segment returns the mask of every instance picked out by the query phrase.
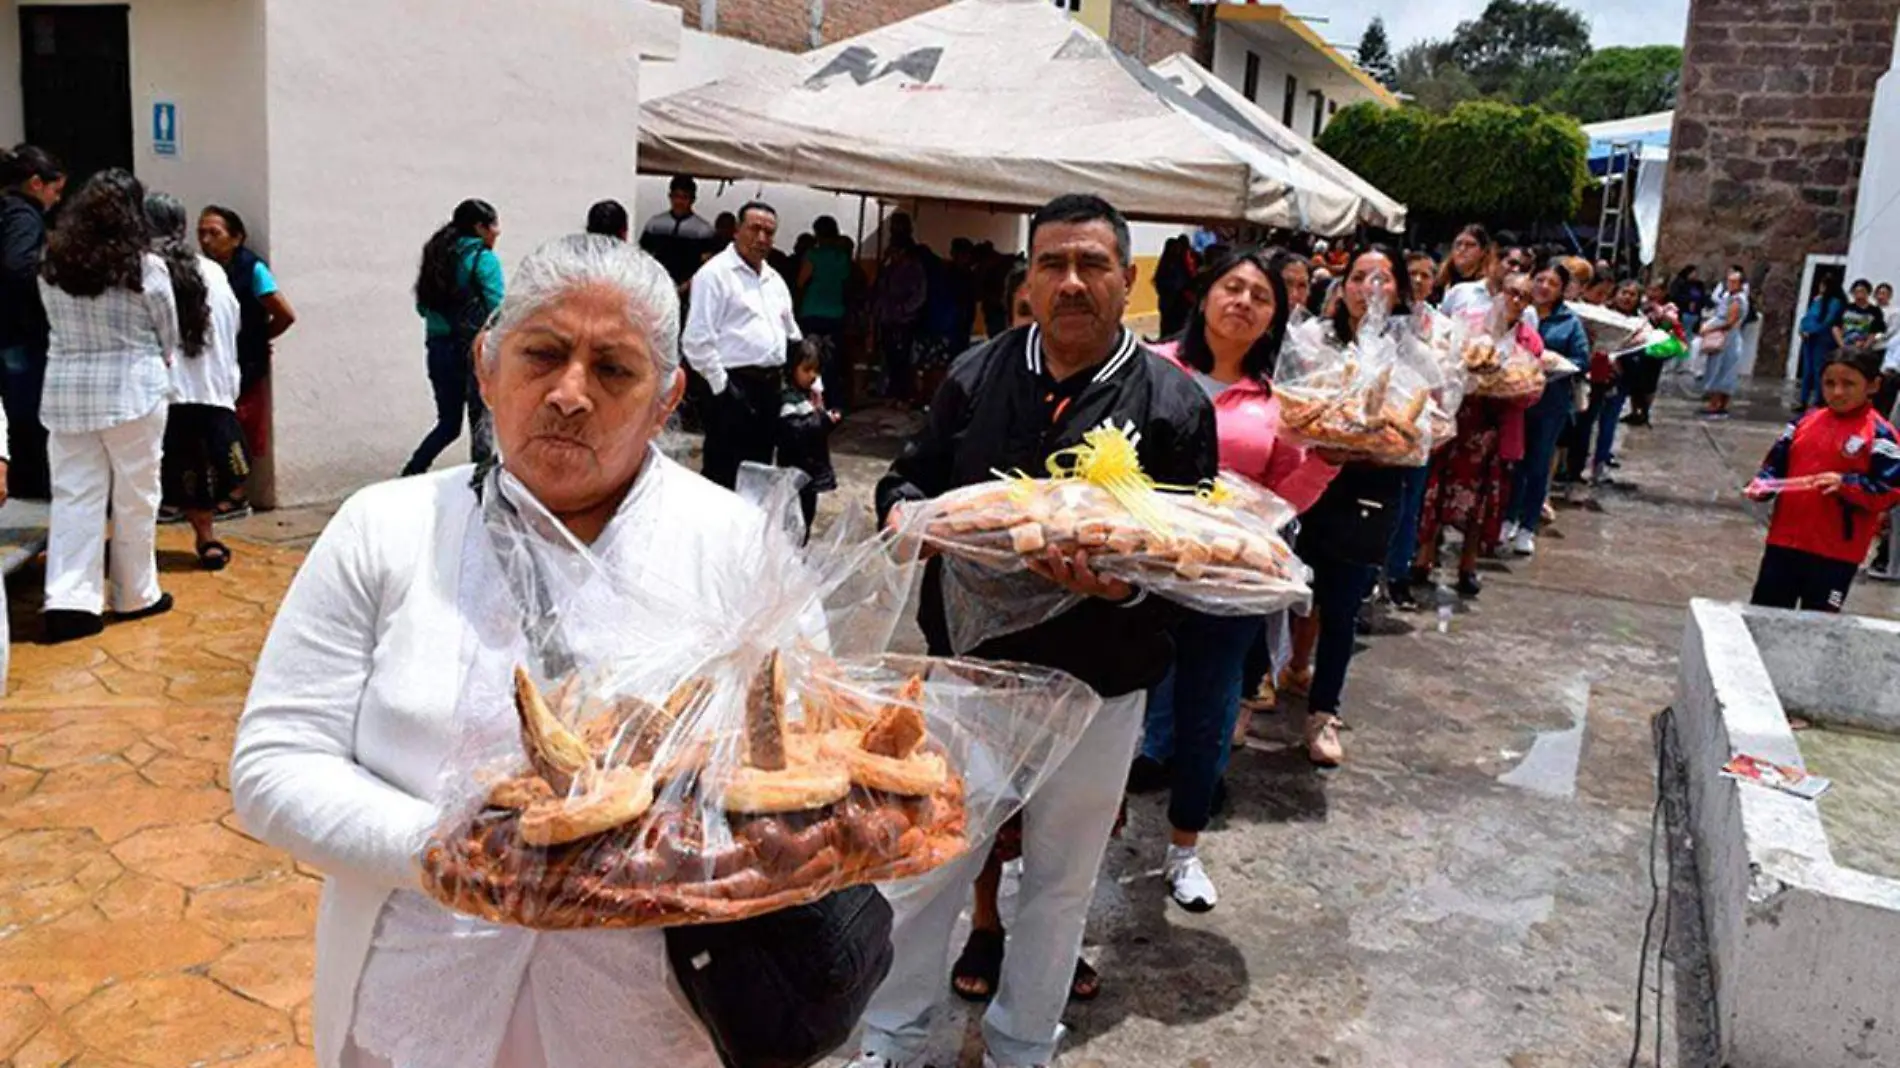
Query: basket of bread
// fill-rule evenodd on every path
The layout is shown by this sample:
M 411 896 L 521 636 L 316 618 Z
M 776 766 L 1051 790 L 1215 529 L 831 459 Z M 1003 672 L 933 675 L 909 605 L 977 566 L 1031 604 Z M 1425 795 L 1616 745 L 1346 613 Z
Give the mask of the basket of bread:
M 1307 601 L 1309 573 L 1279 533 L 1295 514 L 1286 503 L 1256 484 L 1229 474 L 1198 487 L 1159 487 L 1142 473 L 1133 442 L 1122 429 L 1104 425 L 1086 433 L 1083 444 L 1052 457 L 1046 478 L 1006 475 L 903 508 L 902 523 L 907 533 L 945 555 L 993 571 L 1020 572 L 1034 559 L 1053 551 L 1067 557 L 1084 554 L 1095 573 L 1212 614 L 1259 615 Z
M 539 929 L 637 928 L 736 921 L 810 902 L 847 887 L 909 878 L 937 868 L 993 833 L 1069 752 L 1100 705 L 1100 697 L 1067 674 L 1042 667 L 887 654 L 889 625 L 850 617 L 901 611 L 904 598 L 882 598 L 879 589 L 909 590 L 911 575 L 883 537 L 844 538 L 800 547 L 801 525 L 759 522 L 742 573 L 690 598 L 665 590 L 665 575 L 617 585 L 584 545 L 548 551 L 528 537 L 500 544 L 499 555 L 531 567 L 548 590 L 546 606 L 523 626 L 525 643 L 489 643 L 500 651 L 471 670 L 457 709 L 459 741 L 443 767 L 435 827 L 420 855 L 423 890 L 446 906 L 484 920 Z

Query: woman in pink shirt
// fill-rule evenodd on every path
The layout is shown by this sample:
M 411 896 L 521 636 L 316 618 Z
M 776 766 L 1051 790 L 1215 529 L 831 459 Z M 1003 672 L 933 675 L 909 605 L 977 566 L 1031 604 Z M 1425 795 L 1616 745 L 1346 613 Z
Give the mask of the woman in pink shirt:
M 1280 275 L 1270 269 L 1269 252 L 1245 247 L 1225 252 L 1197 277 L 1194 292 L 1199 296 L 1182 334 L 1155 349 L 1196 379 L 1215 405 L 1222 470 L 1263 485 L 1302 512 L 1316 501 L 1338 469 L 1279 438 L 1278 406 L 1269 384 L 1291 307 Z M 1264 620 L 1188 613 L 1174 631 L 1177 658 L 1171 675 L 1149 693 L 1146 731 L 1139 763 L 1168 764 L 1171 836 L 1165 869 L 1173 898 L 1191 912 L 1212 909 L 1217 893 L 1197 853 L 1198 836 L 1209 822 L 1238 717 L 1248 652 L 1262 640 Z

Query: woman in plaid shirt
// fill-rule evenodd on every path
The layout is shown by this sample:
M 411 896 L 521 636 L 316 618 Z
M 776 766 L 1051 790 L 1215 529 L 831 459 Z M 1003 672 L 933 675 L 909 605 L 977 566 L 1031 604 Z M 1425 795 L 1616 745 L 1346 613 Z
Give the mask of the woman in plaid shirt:
M 162 444 L 171 385 L 167 354 L 180 348 L 178 317 L 165 261 L 149 252 L 143 187 L 131 174 L 115 168 L 94 176 L 69 203 L 48 243 L 40 287 L 50 326 L 48 369 L 40 416 L 49 433 L 48 451 L 53 489 L 45 591 L 45 639 L 54 643 L 99 633 L 106 604 L 104 548 L 99 537 L 111 502 L 111 606 L 121 621 L 167 612 L 173 601 L 159 589 L 154 546 Z

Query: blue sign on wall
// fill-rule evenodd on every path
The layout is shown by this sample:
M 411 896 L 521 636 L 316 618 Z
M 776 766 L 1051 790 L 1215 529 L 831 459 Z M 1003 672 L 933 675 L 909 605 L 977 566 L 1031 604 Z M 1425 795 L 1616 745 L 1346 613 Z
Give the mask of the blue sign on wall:
M 179 152 L 178 107 L 173 101 L 155 101 L 153 105 L 152 122 L 153 154 L 162 157 L 177 157 Z

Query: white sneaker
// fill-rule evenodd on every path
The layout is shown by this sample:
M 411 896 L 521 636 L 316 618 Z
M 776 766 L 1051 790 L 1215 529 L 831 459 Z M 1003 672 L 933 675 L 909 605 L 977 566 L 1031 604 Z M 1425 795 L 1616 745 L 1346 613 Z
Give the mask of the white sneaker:
M 1530 557 L 1535 555 L 1535 539 L 1532 532 L 1520 529 L 1511 540 L 1511 550 L 1519 556 Z
M 986 1050 L 982 1062 L 983 1068 L 1005 1068 L 997 1061 Z M 1047 1062 L 1028 1066 L 1021 1066 L 1021 1068 L 1053 1068 L 1053 1062 Z
M 847 1063 L 845 1068 L 910 1068 L 909 1065 L 901 1064 L 897 1061 L 868 1051 L 863 1051 L 855 1058 Z
M 1509 545 L 1515 538 L 1520 530 L 1520 525 L 1515 521 L 1505 521 L 1501 526 L 1499 538 L 1499 545 L 1504 546 Z
M 1218 900 L 1216 889 L 1195 850 L 1169 845 L 1164 870 L 1174 901 L 1189 912 L 1202 913 L 1214 908 Z

